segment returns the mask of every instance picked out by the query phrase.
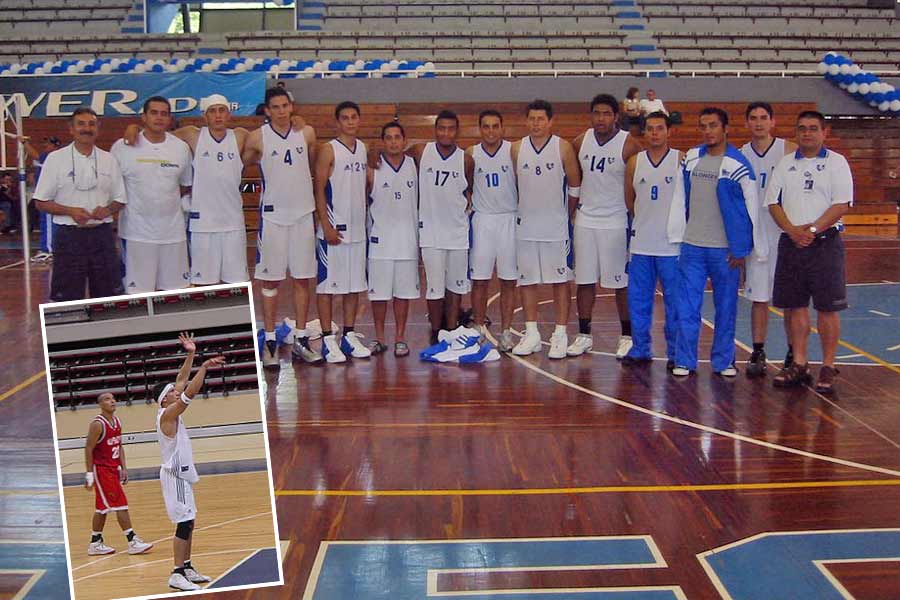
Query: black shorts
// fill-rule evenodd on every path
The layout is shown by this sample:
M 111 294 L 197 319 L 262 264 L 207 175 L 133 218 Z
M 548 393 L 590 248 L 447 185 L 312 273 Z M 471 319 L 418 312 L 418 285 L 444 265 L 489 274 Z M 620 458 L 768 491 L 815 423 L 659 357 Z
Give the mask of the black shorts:
M 811 245 L 805 248 L 797 248 L 786 233 L 779 238 L 777 263 L 774 280 L 773 303 L 775 307 L 788 309 L 808 307 L 811 297 L 815 310 L 822 312 L 832 312 L 844 310 L 848 307 L 846 294 L 844 245 L 841 236 L 837 230 L 833 228 L 817 237 Z
M 83 299 L 87 288 L 88 296 L 94 298 L 119 295 L 124 294 L 121 265 L 116 238 L 111 224 L 102 224 L 91 228 L 83 228 L 62 225 L 54 227 L 54 257 L 51 284 L 50 300 L 54 302 Z

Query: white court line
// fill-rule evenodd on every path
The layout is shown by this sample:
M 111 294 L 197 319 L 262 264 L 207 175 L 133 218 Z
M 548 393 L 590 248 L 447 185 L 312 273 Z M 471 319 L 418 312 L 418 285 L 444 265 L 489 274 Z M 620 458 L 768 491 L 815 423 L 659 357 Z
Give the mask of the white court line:
M 896 477 L 900 477 L 900 471 L 815 453 L 770 442 L 708 426 L 643 407 L 625 401 L 584 387 L 557 376 L 528 361 L 509 352 L 508 357 L 525 367 L 555 382 L 580 392 L 636 412 L 701 431 L 756 445 L 762 447 L 808 458 Z M 499 297 L 499 293 L 488 299 L 488 306 Z M 496 345 L 497 341 L 489 331 L 487 338 Z
M 23 265 L 25 261 L 21 260 L 16 262 L 2 266 L 0 266 L 0 270 L 4 270 L 7 269 L 21 265 Z
M 900 344 L 890 347 L 888 347 L 887 350 L 892 351 L 900 350 Z
M 194 529 L 195 532 L 202 531 L 231 524 L 242 521 L 260 517 L 266 515 L 270 515 L 270 512 L 263 512 L 234 519 Z M 90 561 L 77 567 L 73 567 L 71 570 L 73 574 L 76 571 L 103 561 L 111 559 L 120 556 L 127 556 L 127 554 L 117 553 L 105 556 L 101 558 Z M 151 541 L 154 546 L 168 540 L 170 540 L 174 537 L 171 535 L 166 537 Z
M 74 579 L 75 582 L 109 574 L 115 572 L 130 569 L 147 567 L 145 566 L 161 563 L 171 563 L 173 559 L 170 556 L 165 558 L 152 561 L 142 562 L 127 565 L 99 572 Z M 193 554 L 191 558 L 219 555 L 242 552 L 249 552 L 254 553 L 264 548 L 241 548 L 239 549 L 227 550 L 197 554 Z
M 868 312 L 876 315 L 885 317 L 889 317 L 893 316 L 891 314 L 876 310 L 872 309 L 869 309 Z

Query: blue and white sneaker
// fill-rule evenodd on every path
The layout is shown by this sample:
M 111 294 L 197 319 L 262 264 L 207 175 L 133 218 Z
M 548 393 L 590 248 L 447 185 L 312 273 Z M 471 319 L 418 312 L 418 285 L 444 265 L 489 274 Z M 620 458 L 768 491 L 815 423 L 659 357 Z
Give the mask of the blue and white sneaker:
M 339 363 L 346 362 L 347 358 L 341 349 L 334 334 L 323 337 L 322 354 L 327 363 Z
M 343 353 L 354 358 L 369 358 L 371 355 L 371 350 L 364 345 L 360 340 L 364 336 L 354 331 L 345 334 L 341 339 L 340 348 Z

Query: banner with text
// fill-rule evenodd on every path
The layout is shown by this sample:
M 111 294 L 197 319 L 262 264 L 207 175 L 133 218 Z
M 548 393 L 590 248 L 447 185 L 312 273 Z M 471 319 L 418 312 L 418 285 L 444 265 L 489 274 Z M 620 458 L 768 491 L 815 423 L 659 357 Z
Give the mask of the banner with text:
M 68 117 L 80 106 L 90 106 L 100 116 L 116 117 L 138 115 L 145 99 L 157 95 L 169 99 L 174 116 L 200 116 L 199 104 L 202 98 L 219 93 L 227 98 L 235 115 L 253 115 L 258 104 L 263 101 L 265 90 L 265 72 L 250 72 L 229 74 L 195 73 L 163 73 L 54 76 L 18 76 L 0 77 L 0 93 L 7 102 L 15 99 L 23 117 Z

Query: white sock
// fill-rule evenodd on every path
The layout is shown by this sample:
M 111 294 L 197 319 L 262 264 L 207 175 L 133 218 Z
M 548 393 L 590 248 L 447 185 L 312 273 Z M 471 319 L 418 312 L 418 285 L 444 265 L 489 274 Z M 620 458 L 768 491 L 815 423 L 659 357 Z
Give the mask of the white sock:
M 526 327 L 526 334 L 539 334 L 537 323 L 536 321 L 526 321 L 525 325 Z
M 294 331 L 295 337 L 302 338 L 307 338 L 310 336 L 309 335 L 306 329 L 299 329 L 295 328 Z
M 566 325 L 556 325 L 554 330 L 554 334 L 561 334 L 559 333 L 566 334 L 567 330 Z
M 274 330 L 272 331 L 266 331 L 265 334 L 265 340 L 268 341 L 276 341 L 276 335 Z

